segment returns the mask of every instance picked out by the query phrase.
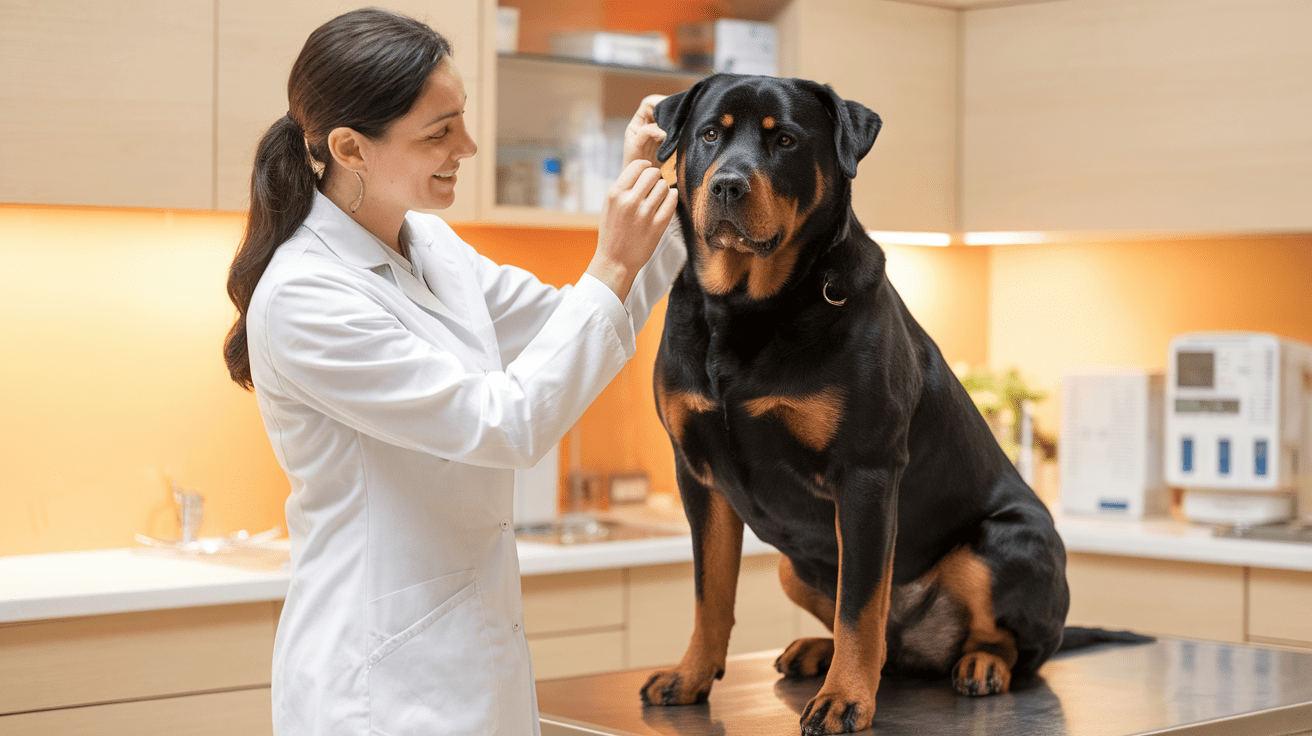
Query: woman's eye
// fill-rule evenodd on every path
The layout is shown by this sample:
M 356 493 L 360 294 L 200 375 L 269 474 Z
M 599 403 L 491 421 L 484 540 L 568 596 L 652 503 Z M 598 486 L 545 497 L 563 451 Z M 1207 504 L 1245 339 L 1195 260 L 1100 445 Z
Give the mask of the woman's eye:
M 718 132 L 713 129 L 705 132 L 703 137 L 706 142 L 711 142 L 715 141 L 718 137 Z
M 434 135 L 429 137 L 430 140 L 437 140 L 446 137 L 449 130 L 445 129 L 440 132 Z
M 793 145 L 794 141 L 790 136 L 786 135 L 781 135 L 778 140 L 779 145 L 782 147 L 790 147 Z

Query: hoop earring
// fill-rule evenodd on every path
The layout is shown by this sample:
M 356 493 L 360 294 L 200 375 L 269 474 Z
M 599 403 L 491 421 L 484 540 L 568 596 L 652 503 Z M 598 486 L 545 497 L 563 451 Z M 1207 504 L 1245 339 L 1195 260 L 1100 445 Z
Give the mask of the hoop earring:
M 357 177 L 360 187 L 359 195 L 357 199 L 350 208 L 350 213 L 355 213 L 358 209 L 362 201 L 364 194 L 364 186 L 362 178 L 358 171 L 354 172 Z

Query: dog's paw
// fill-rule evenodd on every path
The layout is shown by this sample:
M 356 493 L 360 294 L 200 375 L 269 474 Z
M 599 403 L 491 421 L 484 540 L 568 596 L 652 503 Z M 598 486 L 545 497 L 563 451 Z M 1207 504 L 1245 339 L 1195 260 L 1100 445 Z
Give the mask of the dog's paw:
M 952 678 L 955 689 L 962 695 L 975 696 L 982 696 L 1008 692 L 1010 683 L 1010 669 L 1004 661 L 995 655 L 985 652 L 973 652 L 962 657 L 953 669 Z
M 706 702 L 713 682 L 723 676 L 723 670 L 712 669 L 703 671 L 677 669 L 659 671 L 652 675 L 640 690 L 640 696 L 644 705 L 682 705 L 702 703 Z
M 834 640 L 830 638 L 801 638 L 794 641 L 776 660 L 775 667 L 778 672 L 791 677 L 812 677 L 824 674 L 828 671 L 834 655 Z
M 874 692 L 850 692 L 842 689 L 830 690 L 827 684 L 807 705 L 801 717 L 801 726 L 802 736 L 821 736 L 827 734 L 849 733 L 864 730 L 871 726 L 875 710 L 875 701 Z

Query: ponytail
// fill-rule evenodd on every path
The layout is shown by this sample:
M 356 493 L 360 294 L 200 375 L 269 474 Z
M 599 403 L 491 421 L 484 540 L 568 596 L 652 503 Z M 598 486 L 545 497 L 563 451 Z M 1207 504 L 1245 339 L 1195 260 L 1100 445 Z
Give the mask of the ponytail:
M 229 272 L 227 287 L 228 294 L 238 311 L 237 319 L 227 336 L 224 346 L 225 360 L 232 380 L 247 390 L 253 389 L 247 342 L 246 314 L 256 285 L 270 262 L 277 247 L 291 237 L 308 215 L 313 203 L 317 177 L 301 128 L 286 114 L 273 124 L 260 141 L 256 153 L 251 183 L 251 203 L 246 229 Z
M 246 317 L 253 293 L 276 249 L 293 235 L 312 209 L 320 165 L 333 166 L 327 139 L 332 130 L 344 126 L 370 139 L 382 139 L 391 123 L 406 114 L 420 96 L 433 70 L 452 53 L 449 42 L 422 22 L 388 10 L 367 7 L 337 16 L 311 33 L 292 68 L 288 83 L 289 113 L 275 122 L 258 143 L 251 182 L 251 204 L 246 229 L 229 271 L 227 291 L 239 314 L 224 343 L 224 356 L 231 379 L 246 390 L 253 389 L 248 349 Z

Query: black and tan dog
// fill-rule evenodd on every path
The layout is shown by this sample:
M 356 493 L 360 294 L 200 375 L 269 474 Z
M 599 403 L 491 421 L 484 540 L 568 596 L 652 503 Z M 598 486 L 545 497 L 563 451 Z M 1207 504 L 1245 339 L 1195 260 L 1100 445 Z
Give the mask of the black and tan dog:
M 690 260 L 672 289 L 654 376 L 660 415 L 675 447 L 679 488 L 693 533 L 697 617 L 690 647 L 676 668 L 653 675 L 640 692 L 645 703 L 673 705 L 704 701 L 726 664 L 744 524 L 783 553 L 779 577 L 788 596 L 831 628 L 834 638 L 799 639 L 786 649 L 775 666 L 787 676 L 828 675 L 801 717 L 804 734 L 851 732 L 871 725 L 881 673 L 947 676 L 964 695 L 1007 692 L 1012 676 L 1033 672 L 1060 646 L 1068 603 L 1064 549 L 1048 511 L 1014 469 L 934 343 L 912 317 L 885 275 L 884 253 L 859 224 L 850 206 L 850 183 L 882 124 L 877 114 L 813 81 L 717 74 L 657 105 L 656 121 L 668 135 L 658 154 L 680 189 L 679 212 Z

